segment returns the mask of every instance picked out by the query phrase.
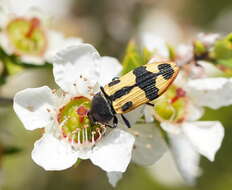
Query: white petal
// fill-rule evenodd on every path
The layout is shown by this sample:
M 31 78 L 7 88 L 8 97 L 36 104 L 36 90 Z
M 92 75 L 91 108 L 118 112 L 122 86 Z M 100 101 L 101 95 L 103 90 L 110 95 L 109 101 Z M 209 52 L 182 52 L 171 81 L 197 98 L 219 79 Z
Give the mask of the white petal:
M 207 34 L 203 33 L 201 33 L 197 35 L 198 40 L 199 40 L 205 45 L 209 47 L 213 45 L 215 42 L 220 36 L 219 34 L 215 33 L 211 33 Z
M 33 56 L 24 55 L 20 57 L 21 61 L 25 62 L 25 63 L 37 65 L 41 65 L 45 63 L 45 59 L 44 61 L 43 57 Z
M 177 46 L 176 50 L 177 58 L 177 64 L 181 66 L 184 65 L 193 59 L 193 49 L 192 45 L 188 45 L 182 44 L 178 46 Z
M 171 150 L 174 156 L 177 166 L 180 171 L 181 174 L 186 181 L 186 182 L 190 184 L 194 184 L 196 179 L 200 174 L 200 170 L 199 166 L 200 156 L 195 150 L 194 148 L 188 140 L 183 134 L 178 134 L 180 135 L 169 135 L 170 140 Z
M 150 33 L 144 33 L 144 35 L 142 37 L 142 43 L 144 47 L 145 47 L 150 51 L 154 52 L 155 54 L 156 55 L 169 58 L 169 52 L 166 42 L 161 38 L 160 37 Z
M 102 57 L 99 61 L 100 72 L 100 76 L 99 83 L 103 86 L 108 83 L 111 82 L 114 77 L 119 76 L 120 73 L 122 69 L 122 66 L 116 58 L 110 57 L 104 56 L 106 57 Z
M 65 38 L 63 34 L 55 31 L 51 31 L 51 30 L 47 32 L 47 35 L 49 40 L 48 49 L 45 56 L 47 61 L 50 62 L 52 62 L 53 58 L 56 54 L 57 53 L 63 49 L 68 48 L 66 47 L 78 45 L 83 41 L 79 38 Z
M 153 122 L 154 120 L 154 108 L 150 106 L 145 106 L 144 111 L 145 121 L 148 122 Z
M 177 166 L 172 154 L 171 151 L 167 151 L 161 159 L 155 164 L 149 167 L 148 166 L 148 171 L 154 179 L 156 181 L 157 181 L 163 185 L 168 186 L 173 188 L 176 187 L 180 187 L 180 186 L 185 184 L 184 180 L 179 171 L 177 168 Z
M 54 95 L 52 93 L 51 89 L 46 86 L 42 86 L 44 87 L 36 88 L 29 88 L 21 91 L 16 94 L 14 98 L 14 104 L 13 106 L 16 113 L 24 125 L 26 129 L 31 130 L 44 127 L 48 125 L 52 122 L 53 118 L 51 116 L 51 112 L 53 111 L 53 107 L 55 99 Z
M 232 79 L 220 78 L 206 78 L 202 79 L 190 80 L 187 85 L 187 89 L 188 95 L 192 98 L 195 103 L 201 106 L 207 106 L 214 109 L 217 109 L 223 106 L 227 106 L 232 104 Z
M 213 64 L 209 62 L 203 61 L 198 61 L 197 64 L 198 64 L 204 69 L 204 73 L 205 77 L 213 77 L 222 76 L 224 73 Z
M 173 134 L 177 134 L 181 133 L 181 124 L 177 124 L 166 122 L 161 122 L 160 125 L 164 131 L 166 131 L 168 133 Z
M 6 1 L 8 2 L 8 6 L 12 12 L 13 13 L 17 14 L 22 15 L 26 13 L 33 8 L 41 10 L 43 14 L 50 16 L 58 17 L 66 15 L 69 11 L 72 4 L 72 1 L 68 0 L 53 0 L 49 1 L 45 0 L 17 0 L 17 2 L 13 0 L 3 0 L 3 2 Z M 56 8 L 54 8 L 54 5 L 56 5 Z
M 135 140 L 133 136 L 126 132 L 122 130 L 118 129 L 114 129 L 106 136 L 94 147 L 93 152 L 90 159 L 96 165 L 97 165 L 107 172 L 125 172 L 126 169 L 131 159 L 132 152 L 133 146 Z
M 46 170 L 63 170 L 69 168 L 76 163 L 78 157 L 77 153 L 73 151 L 70 145 L 59 140 L 53 136 L 49 134 L 45 134 L 41 139 L 35 142 L 33 151 L 32 152 L 32 158 L 34 162 L 35 162 Z
M 204 109 L 202 107 L 195 105 L 190 102 L 189 101 L 187 112 L 187 120 L 190 121 L 194 121 L 198 120 L 202 117 L 204 113 Z
M 114 187 L 116 187 L 116 186 L 118 182 L 122 177 L 122 172 L 107 172 L 107 175 L 109 183 Z
M 187 122 L 182 125 L 183 131 L 185 135 L 186 135 L 198 152 L 208 158 L 209 160 L 214 161 L 214 158 L 216 153 L 219 149 L 221 145 L 224 135 L 224 129 L 220 122 L 216 121 L 201 121 L 197 122 Z
M 6 4 L 5 6 L 5 2 L 2 1 L 4 0 L 1 0 L 0 3 L 0 27 L 4 27 L 7 23 L 9 18 L 8 17 L 8 10 Z
M 14 49 L 10 44 L 9 40 L 7 36 L 4 32 L 1 32 L 0 35 L 0 42 L 1 46 L 6 53 L 10 55 L 13 54 L 14 50 Z
M 77 46 L 73 46 L 69 47 L 62 51 L 58 53 L 57 54 L 54 59 L 54 64 L 53 71 L 56 83 L 65 91 L 72 92 L 74 91 L 76 85 L 80 93 L 86 94 L 88 90 L 87 85 L 92 86 L 94 86 L 98 80 L 99 75 L 98 70 L 97 62 L 100 57 L 98 53 L 94 47 L 88 44 L 81 44 Z M 87 80 L 84 79 L 86 78 Z
M 153 164 L 161 158 L 167 150 L 167 146 L 160 133 L 159 128 L 158 130 L 154 123 L 150 124 L 137 124 L 135 125 L 130 129 L 128 131 L 135 136 L 135 145 L 133 150 L 132 159 L 135 163 L 142 165 L 151 165 Z

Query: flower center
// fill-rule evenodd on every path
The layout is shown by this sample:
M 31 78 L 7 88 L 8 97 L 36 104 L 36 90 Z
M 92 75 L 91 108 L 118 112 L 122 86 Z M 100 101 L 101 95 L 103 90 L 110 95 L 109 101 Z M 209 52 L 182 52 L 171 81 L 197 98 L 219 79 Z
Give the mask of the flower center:
M 93 144 L 100 139 L 105 132 L 106 128 L 103 126 L 99 124 L 95 124 L 91 123 L 87 115 L 90 108 L 91 104 L 90 100 L 85 97 L 81 96 L 79 97 L 75 97 L 70 100 L 66 105 L 61 108 L 60 109 L 57 118 L 62 133 L 62 137 L 67 139 L 73 144 L 89 144 L 89 143 Z
M 34 18 L 29 19 L 23 18 L 17 18 L 8 23 L 6 30 L 7 31 L 7 35 L 11 43 L 14 47 L 16 52 L 16 54 L 24 54 L 37 56 L 41 56 L 45 52 L 47 44 L 47 40 L 44 32 L 41 27 L 39 19 L 34 17 Z
M 162 122 L 165 121 L 177 123 L 180 123 L 184 121 L 186 117 L 187 112 L 186 112 L 188 100 L 186 94 L 186 93 L 183 89 L 173 85 L 169 87 L 165 94 L 155 101 L 155 108 L 154 106 L 155 111 L 155 115 L 158 120 Z

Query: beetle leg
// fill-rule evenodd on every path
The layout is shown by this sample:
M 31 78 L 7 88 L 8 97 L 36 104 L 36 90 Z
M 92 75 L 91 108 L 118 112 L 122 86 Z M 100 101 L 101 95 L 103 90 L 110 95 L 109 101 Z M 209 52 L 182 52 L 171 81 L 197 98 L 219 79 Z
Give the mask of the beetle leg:
M 153 107 L 155 106 L 155 105 L 151 103 L 147 103 L 145 104 Z
M 122 113 L 121 116 L 124 122 L 128 128 L 131 128 L 130 122 L 128 120 Z
M 116 128 L 118 124 L 118 120 L 116 116 L 114 116 L 113 121 L 113 128 Z

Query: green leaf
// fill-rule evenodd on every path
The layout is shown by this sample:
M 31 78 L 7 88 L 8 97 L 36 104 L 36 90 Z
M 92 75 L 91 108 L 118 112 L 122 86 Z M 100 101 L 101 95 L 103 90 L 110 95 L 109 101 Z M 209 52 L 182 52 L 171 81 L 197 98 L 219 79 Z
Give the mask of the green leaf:
M 201 41 L 197 40 L 194 42 L 194 51 L 195 55 L 200 56 L 206 53 L 207 51 L 206 47 L 204 45 Z
M 13 75 L 18 73 L 24 70 L 25 69 L 21 66 L 16 64 L 9 59 L 5 58 L 4 62 L 8 75 Z
M 143 51 L 140 51 L 136 44 L 133 42 L 129 42 L 129 43 L 127 47 L 125 55 L 122 63 L 123 65 L 123 69 L 122 74 L 125 74 L 139 66 L 146 64 L 148 62 L 152 55 L 152 53 L 148 51 L 148 50 L 144 48 Z
M 232 69 L 232 58 L 228 59 L 222 59 L 217 61 L 217 64 L 220 64 L 225 66 L 231 69 Z
M 79 166 L 82 160 L 83 159 L 78 159 L 76 163 L 74 165 L 75 168 Z
M 220 40 L 216 41 L 215 46 L 213 50 L 213 54 L 214 58 L 218 60 L 220 59 L 224 60 L 227 59 L 231 59 L 232 57 L 232 33 L 228 35 L 224 38 Z
M 171 60 L 175 60 L 176 56 L 175 48 L 172 46 L 168 44 L 167 47 L 168 47 L 169 55 L 169 59 Z

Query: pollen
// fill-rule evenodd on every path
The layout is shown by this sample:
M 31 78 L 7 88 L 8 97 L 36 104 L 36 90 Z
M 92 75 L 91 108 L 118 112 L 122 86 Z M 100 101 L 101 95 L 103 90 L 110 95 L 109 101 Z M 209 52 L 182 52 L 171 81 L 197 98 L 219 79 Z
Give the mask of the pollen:
M 94 145 L 104 134 L 106 130 L 105 126 L 99 124 L 95 124 L 91 123 L 87 115 L 91 105 L 91 101 L 87 98 L 82 96 L 78 97 L 75 97 L 71 99 L 68 103 L 59 109 L 59 112 L 57 116 L 57 121 L 59 124 L 59 128 L 61 131 L 61 138 L 63 138 L 69 141 L 74 147 L 77 145 Z

